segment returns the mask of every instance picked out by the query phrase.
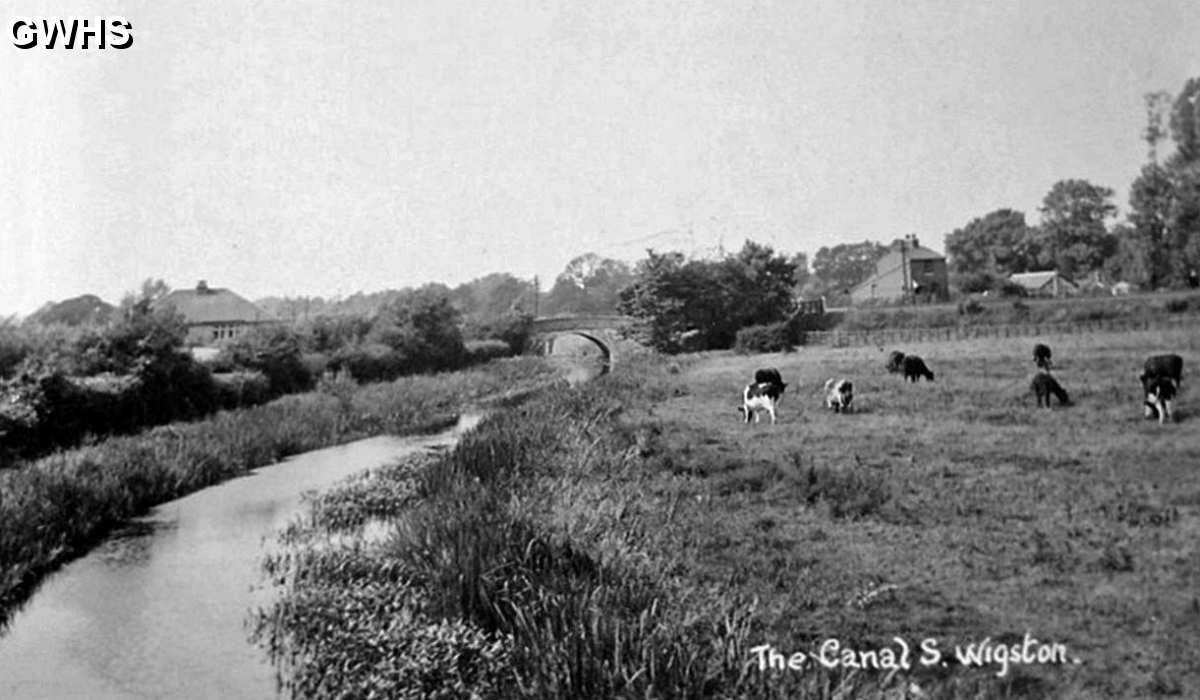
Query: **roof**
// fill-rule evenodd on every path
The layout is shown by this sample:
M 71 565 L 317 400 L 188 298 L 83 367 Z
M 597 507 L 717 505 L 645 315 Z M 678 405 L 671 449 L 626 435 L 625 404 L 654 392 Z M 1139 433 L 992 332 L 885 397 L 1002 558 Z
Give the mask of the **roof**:
M 275 319 L 252 303 L 228 289 L 203 287 L 196 289 L 174 290 L 157 302 L 159 306 L 171 305 L 183 316 L 188 324 L 201 324 L 272 321 Z
M 1077 286 L 1068 279 L 1060 275 L 1054 270 L 1043 271 L 1011 274 L 1009 279 L 1025 288 L 1033 290 L 1040 289 L 1049 283 L 1057 277 L 1061 283 L 1074 287 Z
M 909 259 L 916 260 L 940 260 L 944 259 L 944 255 L 938 253 L 930 249 L 918 245 L 908 250 L 908 255 Z

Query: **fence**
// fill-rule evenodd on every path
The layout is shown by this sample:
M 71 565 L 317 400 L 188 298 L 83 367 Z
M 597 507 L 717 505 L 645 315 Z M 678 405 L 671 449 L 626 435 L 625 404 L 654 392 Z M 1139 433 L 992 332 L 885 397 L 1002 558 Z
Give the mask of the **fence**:
M 856 345 L 878 345 L 987 338 L 1001 338 L 1100 332 L 1178 329 L 1183 328 L 1200 328 L 1200 316 L 1181 316 L 1124 318 L 1052 323 L 985 324 L 921 328 L 894 328 L 871 330 L 850 330 L 810 331 L 805 333 L 805 342 L 810 345 L 826 345 L 834 347 L 844 347 Z

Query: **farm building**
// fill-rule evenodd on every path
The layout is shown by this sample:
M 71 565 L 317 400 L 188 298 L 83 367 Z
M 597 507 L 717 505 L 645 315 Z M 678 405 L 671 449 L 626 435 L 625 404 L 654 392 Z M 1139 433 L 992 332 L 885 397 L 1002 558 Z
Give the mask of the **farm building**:
M 1030 296 L 1037 296 L 1057 297 L 1072 295 L 1079 293 L 1079 287 L 1074 283 L 1054 270 L 1011 274 L 1009 280 L 1025 289 Z
M 187 327 L 186 343 L 190 345 L 209 346 L 239 337 L 252 327 L 278 321 L 246 299 L 227 289 L 208 287 L 206 281 L 201 280 L 194 289 L 174 290 L 157 302 L 159 306 L 172 306 L 184 317 Z
M 872 300 L 887 301 L 897 301 L 912 297 L 920 301 L 946 301 L 949 297 L 948 273 L 945 257 L 937 252 L 920 246 L 918 239 L 914 236 L 900 242 L 877 262 L 875 272 L 871 277 L 850 290 L 850 298 L 855 304 Z

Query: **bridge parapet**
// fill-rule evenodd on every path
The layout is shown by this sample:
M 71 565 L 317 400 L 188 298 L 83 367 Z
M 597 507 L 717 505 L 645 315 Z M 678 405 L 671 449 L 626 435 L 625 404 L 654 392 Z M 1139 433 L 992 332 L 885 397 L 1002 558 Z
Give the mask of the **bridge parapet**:
M 630 317 L 619 315 L 588 314 L 590 315 L 567 315 L 535 318 L 533 322 L 533 332 L 537 334 L 577 330 L 614 330 L 629 324 L 634 320 Z

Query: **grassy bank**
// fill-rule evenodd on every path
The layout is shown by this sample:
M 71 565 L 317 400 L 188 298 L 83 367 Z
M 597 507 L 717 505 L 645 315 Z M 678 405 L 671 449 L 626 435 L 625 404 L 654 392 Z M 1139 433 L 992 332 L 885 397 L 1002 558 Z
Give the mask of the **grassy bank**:
M 950 304 L 877 307 L 866 306 L 848 309 L 834 316 L 829 327 L 844 331 L 866 331 L 901 328 L 941 328 L 955 326 L 1022 324 L 1061 324 L 1137 318 L 1161 318 L 1183 314 L 1194 316 L 1200 312 L 1200 295 L 1193 292 L 1177 292 L 1116 297 L 1080 297 L 1057 299 L 972 298 L 958 305 Z
M 1161 426 L 1141 418 L 1136 376 L 1146 353 L 1180 351 L 1190 368 L 1200 359 L 1200 338 L 1184 333 L 1050 336 L 1059 377 L 1077 404 L 1069 409 L 1037 410 L 1029 392 L 1029 340 L 946 343 L 901 348 L 924 356 L 939 379 L 913 386 L 883 371 L 883 354 L 873 348 L 825 349 L 751 358 L 719 355 L 619 365 L 614 374 L 572 392 L 557 392 L 493 417 L 456 449 L 422 468 L 401 464 L 315 500 L 310 517 L 286 533 L 287 546 L 267 567 L 287 594 L 259 619 L 261 640 L 275 652 L 299 696 L 459 697 L 743 697 L 1126 698 L 1200 694 L 1200 435 L 1193 429 L 1200 412 L 1187 390 L 1179 403 L 1180 424 Z M 777 365 L 790 383 L 778 425 L 743 425 L 735 412 L 736 390 L 760 366 Z M 971 644 L 1020 645 L 1027 633 L 1041 642 L 1062 644 L 1065 663 L 964 665 L 953 651 Z M 860 650 L 897 649 L 896 636 L 912 646 L 911 670 L 871 669 L 872 657 L 825 669 L 814 656 L 828 640 Z M 858 412 L 840 416 L 821 409 L 819 386 L 834 374 L 854 378 Z M 809 653 L 802 670 L 759 670 L 753 650 L 766 643 L 784 654 Z M 921 665 L 921 641 L 932 640 L 946 664 Z M 347 539 L 369 514 L 389 524 Z
M 113 438 L 90 447 L 61 452 L 0 473 L 0 620 L 4 620 L 47 571 L 90 547 L 113 526 L 158 504 L 293 454 L 376 434 L 425 432 L 451 424 L 465 404 L 549 379 L 553 370 L 537 359 L 504 360 L 468 371 L 399 379 L 391 383 L 359 386 L 347 381 L 327 382 L 318 392 L 288 396 L 255 408 L 221 413 L 197 422 L 167 425 L 136 436 Z

